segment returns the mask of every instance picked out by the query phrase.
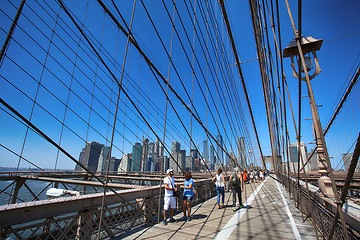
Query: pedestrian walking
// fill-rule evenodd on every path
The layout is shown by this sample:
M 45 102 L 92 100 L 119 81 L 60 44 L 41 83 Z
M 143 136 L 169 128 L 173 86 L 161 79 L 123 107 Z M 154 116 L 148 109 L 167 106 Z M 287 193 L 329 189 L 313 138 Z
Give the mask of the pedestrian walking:
M 250 176 L 251 183 L 253 183 L 254 179 L 254 171 L 251 171 Z
M 247 172 L 244 168 L 243 172 L 242 177 L 243 182 L 247 183 L 248 179 L 247 174 Z
M 264 172 L 261 168 L 259 174 L 260 181 L 263 181 L 264 179 Z
M 217 175 L 211 180 L 215 183 L 216 187 L 217 195 L 217 199 L 218 209 L 220 209 L 222 207 L 224 207 L 225 195 L 225 185 L 226 185 L 224 176 L 222 173 L 222 169 L 219 168 L 217 172 Z M 221 206 L 220 203 L 220 195 L 221 197 Z
M 239 208 L 241 208 L 243 207 L 242 202 L 242 193 L 244 186 L 244 182 L 242 177 L 240 173 L 240 171 L 238 167 L 237 167 L 234 169 L 234 173 L 230 176 L 229 183 L 229 188 L 232 189 L 233 201 L 233 211 L 235 211 L 237 210 L 236 205 L 236 195 L 238 196 L 239 204 Z
M 191 221 L 191 204 L 194 196 L 193 185 L 193 180 L 190 172 L 188 171 L 186 171 L 184 175 L 185 179 L 184 185 L 182 185 L 179 187 L 184 189 L 183 196 L 182 208 L 184 213 L 183 220 L 190 221 Z M 187 207 L 187 212 L 186 210 Z
M 166 217 L 168 209 L 170 208 L 170 222 L 175 222 L 175 219 L 173 218 L 174 210 L 176 207 L 176 197 L 174 196 L 178 193 L 175 182 L 173 177 L 174 173 L 173 169 L 168 169 L 167 172 L 167 177 L 164 178 L 165 189 L 164 204 L 163 215 L 164 219 L 162 223 L 163 225 L 167 225 L 167 222 Z

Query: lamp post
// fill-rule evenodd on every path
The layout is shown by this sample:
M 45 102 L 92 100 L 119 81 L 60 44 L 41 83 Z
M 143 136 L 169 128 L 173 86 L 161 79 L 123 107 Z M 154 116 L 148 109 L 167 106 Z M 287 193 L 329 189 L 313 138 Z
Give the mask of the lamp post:
M 320 189 L 323 194 L 329 197 L 334 197 L 334 191 L 331 180 L 328 175 L 329 173 L 331 165 L 327 151 L 326 145 L 315 100 L 310 81 L 312 79 L 320 73 L 321 69 L 320 69 L 317 56 L 316 51 L 320 50 L 323 40 L 318 40 L 311 37 L 306 37 L 299 40 L 291 41 L 288 47 L 283 50 L 283 58 L 290 57 L 294 77 L 305 81 L 307 85 L 312 116 L 318 155 L 319 161 L 318 165 L 319 169 L 318 171 L 321 176 L 318 180 L 318 184 Z M 305 73 L 305 77 L 301 77 L 301 73 L 296 70 L 294 59 L 295 57 L 301 67 L 300 71 Z M 312 75 L 307 72 L 313 69 L 311 58 L 313 58 L 315 65 L 315 69 Z

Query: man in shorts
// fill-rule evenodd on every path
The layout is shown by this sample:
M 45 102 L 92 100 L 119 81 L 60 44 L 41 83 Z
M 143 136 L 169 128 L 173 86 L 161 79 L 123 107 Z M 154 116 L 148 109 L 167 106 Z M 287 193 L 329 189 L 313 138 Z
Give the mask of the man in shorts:
M 164 178 L 165 190 L 164 204 L 163 215 L 164 219 L 162 223 L 163 225 L 167 225 L 166 216 L 168 210 L 170 207 L 170 222 L 175 222 L 175 219 L 173 218 L 174 210 L 176 207 L 176 197 L 173 196 L 173 193 L 177 191 L 176 185 L 173 177 L 174 173 L 173 169 L 168 169 L 167 172 L 167 177 Z

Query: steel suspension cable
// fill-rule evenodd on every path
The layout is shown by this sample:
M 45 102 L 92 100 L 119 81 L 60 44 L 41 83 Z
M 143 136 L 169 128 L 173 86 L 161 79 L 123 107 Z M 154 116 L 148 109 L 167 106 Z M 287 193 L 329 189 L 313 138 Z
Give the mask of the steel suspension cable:
M 17 12 L 15 16 L 11 26 L 8 32 L 5 40 L 1 49 L 0 54 L 0 68 L 2 67 L 3 59 L 4 55 L 5 56 L 10 43 L 18 21 L 22 13 L 23 8 L 25 3 L 25 0 L 22 0 L 17 10 Z
M 332 239 L 334 232 L 336 226 L 339 218 L 342 211 L 342 207 L 346 200 L 346 196 L 348 195 L 348 191 L 350 187 L 350 184 L 353 178 L 354 173 L 359 159 L 360 153 L 360 131 L 358 136 L 357 141 L 353 154 L 349 168 L 345 181 L 345 183 L 341 193 L 340 202 L 337 206 L 338 210 L 336 213 L 334 218 L 329 232 L 328 239 Z M 345 224 L 342 224 L 344 233 L 346 231 L 348 231 L 343 227 L 347 228 Z M 346 233 L 345 236 L 346 238 Z
M 215 43 L 220 43 L 215 45 L 216 50 L 215 51 L 220 53 L 222 55 L 222 59 L 227 60 L 227 56 L 223 53 L 227 51 L 223 48 L 225 47 L 223 41 L 220 41 L 216 33 L 215 35 L 216 39 L 218 39 Z M 224 72 L 223 68 L 215 67 L 216 71 L 218 69 L 222 70 L 219 72 L 222 74 L 226 89 L 229 91 L 229 90 L 226 83 L 226 76 Z M 214 82 L 218 92 L 221 93 L 225 92 L 224 91 L 221 87 L 221 85 Z M 223 101 L 222 103 L 223 107 L 228 106 L 225 95 L 223 93 L 223 96 L 225 103 L 225 105 Z M 227 112 L 226 110 L 225 114 L 227 118 L 232 120 L 234 118 L 229 117 Z M 228 69 L 229 64 L 224 63 L 224 69 Z M 202 33 L 200 28 L 199 27 L 200 35 L 201 36 L 202 36 L 203 41 L 205 41 Z M 226 138 L 229 134 L 226 134 L 226 129 L 222 123 L 222 125 L 224 128 Z M 216 63 L 220 65 L 219 58 L 216 58 Z M 215 72 L 216 78 L 217 79 L 219 79 L 217 72 Z M 206 55 L 204 49 L 204 47 L 202 47 L 203 54 Z M 196 20 L 197 24 L 200 25 L 197 19 Z M 199 41 L 201 47 L 202 45 L 201 40 L 200 42 Z M 220 50 L 217 49 L 217 46 L 219 46 Z M 202 14 L 204 20 L 204 14 Z M 237 126 L 234 123 L 233 126 Z M 232 111 L 236 113 L 237 112 L 233 109 L 235 111 Z M 228 95 L 231 97 L 231 94 Z M 219 99 L 222 101 L 222 98 Z M 231 102 L 231 98 L 229 98 L 230 100 Z M 230 114 L 231 116 L 231 112 L 230 110 Z M 233 135 L 235 136 L 234 132 Z M 199 35 L 198 38 L 200 38 Z M 201 1 L 200 4 L 201 6 Z M 204 78 L 204 73 L 203 76 Z
M 156 75 L 160 77 L 163 82 L 166 83 L 167 81 L 160 72 L 151 61 L 145 54 L 135 40 L 133 36 L 130 39 L 131 42 L 138 51 L 139 51 L 146 61 L 150 68 L 153 72 L 154 76 Z M 114 22 L 121 30 L 126 36 L 129 34 L 121 25 L 116 19 L 113 15 L 103 3 L 101 0 L 98 0 L 98 2 L 105 11 Z M 190 112 L 190 110 L 186 103 L 184 101 L 179 95 L 173 88 L 171 85 L 169 85 L 170 89 L 181 102 L 188 111 Z M 215 139 L 211 134 L 204 126 L 202 122 L 197 116 L 193 115 L 196 120 L 198 121 L 202 128 L 204 128 L 207 133 L 214 139 Z
M 67 111 L 69 103 L 71 88 L 73 80 L 76 67 L 76 63 L 78 58 L 80 45 L 81 41 L 81 35 L 77 44 L 77 51 L 75 56 L 74 65 L 71 74 L 71 78 L 69 86 L 69 90 L 67 96 L 62 122 L 60 134 L 59 145 L 61 145 L 63 132 L 64 128 L 64 123 L 67 115 Z M 88 4 L 87 4 L 81 28 L 83 28 L 87 13 L 88 8 Z M 58 148 L 57 153 L 55 165 L 55 169 L 56 169 L 59 156 L 60 152 Z M 87 132 L 89 131 L 89 127 L 88 125 Z M 87 141 L 87 136 L 85 137 L 86 141 Z M 61 8 L 59 8 L 59 12 L 60 12 Z M 58 13 L 57 18 L 59 17 L 59 14 Z M 57 21 L 58 19 L 56 19 L 56 23 Z M 90 118 L 89 121 L 87 122 L 90 122 Z
M 169 90 L 170 77 L 171 69 L 171 61 L 173 46 L 173 41 L 174 25 L 172 25 L 171 34 L 170 52 L 169 59 L 168 69 L 167 82 L 167 86 L 165 96 L 165 116 L 163 132 L 163 143 L 165 143 L 166 137 L 166 130 L 167 116 L 168 106 L 169 96 L 168 98 Z M 161 202 L 161 187 L 162 183 L 160 180 L 159 189 L 158 208 L 158 217 L 157 221 L 159 224 L 160 220 L 160 212 L 161 206 L 160 208 Z M 163 156 L 161 161 L 160 168 L 160 179 L 162 179 L 162 174 L 165 169 L 164 168 L 165 164 L 164 163 L 164 159 Z M 173 13 L 172 20 L 174 23 L 175 15 L 175 2 L 173 5 Z
M 219 3 L 221 7 L 222 11 L 226 24 L 229 37 L 231 41 L 232 48 L 235 58 L 241 80 L 245 95 L 247 103 L 249 109 L 252 122 L 256 138 L 261 156 L 264 166 L 265 164 L 264 157 L 260 146 L 260 142 L 255 123 L 253 112 L 251 107 L 250 100 L 248 95 L 246 86 L 241 68 L 239 59 L 236 48 L 235 43 L 232 36 L 232 32 L 230 27 L 229 22 L 227 15 L 227 14 L 223 0 L 219 0 Z
M 102 200 L 100 216 L 98 232 L 98 239 L 100 239 L 101 227 L 101 226 L 103 219 L 105 204 L 105 198 L 107 190 L 108 185 L 108 176 L 109 172 L 111 155 L 112 151 L 116 124 L 119 105 L 119 101 L 121 93 L 121 90 L 123 83 L 124 74 L 128 51 L 130 40 L 130 34 L 127 39 L 122 68 L 120 79 L 118 85 L 118 90 L 116 106 L 115 111 L 111 137 L 110 147 L 107 159 L 107 166 L 103 196 Z M 134 0 L 134 1 L 131 18 L 130 26 L 129 30 L 131 31 L 133 22 L 136 4 L 136 0 Z
M 45 56 L 44 63 L 41 63 L 42 67 L 37 87 L 33 101 L 32 107 L 31 108 L 29 120 L 31 121 L 33 116 L 34 111 L 38 96 L 41 83 L 44 74 L 45 66 L 46 65 L 49 54 L 50 48 L 52 44 L 53 39 L 55 30 L 57 25 L 57 21 L 58 20 L 56 20 L 55 24 L 52 30 L 51 38 L 50 39 L 49 44 L 46 51 L 45 50 L 46 55 Z M 22 156 L 24 151 L 25 145 L 27 140 L 29 127 L 27 127 L 26 130 L 23 141 L 20 153 L 20 156 L 21 156 Z M 18 171 L 20 164 L 21 158 L 22 157 L 20 157 L 17 165 L 16 171 Z M 60 12 L 60 8 L 59 11 L 57 15 L 57 19 L 58 19 L 59 14 Z

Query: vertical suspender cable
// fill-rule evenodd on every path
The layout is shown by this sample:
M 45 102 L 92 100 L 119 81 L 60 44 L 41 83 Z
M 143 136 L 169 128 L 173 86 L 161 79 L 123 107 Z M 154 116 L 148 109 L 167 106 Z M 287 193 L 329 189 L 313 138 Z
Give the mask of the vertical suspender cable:
M 190 142 L 189 147 L 190 147 L 189 151 L 190 159 L 191 163 L 193 157 L 191 151 L 191 146 L 192 140 L 191 142 L 192 137 L 193 123 L 193 112 L 194 104 L 193 100 L 194 92 L 194 77 L 195 73 L 194 69 L 195 55 L 195 49 L 196 29 L 195 25 L 196 19 L 196 6 L 197 0 L 193 0 L 195 1 L 195 9 L 193 15 L 193 34 L 192 53 L 192 80 L 191 99 L 191 107 L 190 126 Z M 201 161 L 200 162 L 201 164 Z
M 72 83 L 73 82 L 74 74 L 76 70 L 76 65 L 79 55 L 80 46 L 81 42 L 81 34 L 79 37 L 79 41 L 78 41 L 76 53 L 74 63 L 73 69 L 72 69 L 70 82 L 69 86 L 69 90 L 67 94 L 67 97 L 65 106 L 66 106 L 64 111 L 60 134 L 59 145 L 61 145 L 63 130 L 64 132 L 64 124 L 67 113 L 70 96 Z M 87 6 L 85 10 L 83 22 L 81 28 L 83 28 L 87 13 L 88 3 Z M 58 149 L 56 159 L 55 168 L 56 170 L 57 164 L 57 163 L 60 151 Z M 89 129 L 89 125 L 88 124 L 87 132 L 88 134 Z M 85 139 L 87 142 L 87 135 Z M 59 12 L 61 9 L 60 7 L 60 9 Z M 58 13 L 58 15 L 57 18 L 59 15 Z
M 169 96 L 168 98 L 170 80 L 171 66 L 172 51 L 173 45 L 174 22 L 175 14 L 175 9 L 176 1 L 174 1 L 173 4 L 173 9 L 172 24 L 171 39 L 170 48 L 169 61 L 168 68 L 167 83 L 167 87 L 165 97 L 165 116 L 163 132 L 163 137 L 162 141 L 165 145 L 166 135 L 166 130 L 167 116 L 168 106 Z M 157 221 L 159 224 L 160 220 L 161 196 L 162 186 L 161 188 L 162 183 L 162 179 L 163 175 L 162 174 L 165 169 L 164 170 L 165 165 L 164 161 L 164 157 L 163 156 L 161 161 L 160 168 L 160 178 L 159 189 L 158 208 L 158 217 Z
M 116 107 L 114 117 L 114 121 L 112 131 L 110 146 L 109 153 L 107 161 L 107 167 L 105 181 L 104 192 L 102 200 L 102 205 L 101 209 L 99 225 L 98 232 L 98 239 L 100 239 L 101 227 L 103 219 L 104 211 L 104 207 L 105 198 L 108 186 L 107 187 L 108 182 L 108 178 L 110 163 L 113 144 L 115 132 L 115 128 L 117 119 L 117 115 L 119 107 L 120 95 L 122 87 L 122 83 L 124 75 L 125 68 L 127 57 L 128 49 L 130 41 L 130 35 L 129 33 L 127 40 L 125 52 L 123 62 L 122 68 L 121 75 L 118 88 L 118 93 Z M 131 32 L 132 26 L 136 4 L 136 0 L 134 0 L 134 2 L 132 12 L 131 21 L 129 29 Z
M 244 91 L 252 122 L 256 138 L 261 156 L 262 160 L 264 166 L 266 166 L 263 155 L 258 134 L 252 109 L 244 78 L 240 64 L 240 63 L 234 39 L 233 40 L 233 35 L 230 27 L 229 20 L 227 16 L 227 14 L 224 3 L 224 0 L 219 0 L 219 3 L 221 7 L 224 18 L 226 25 L 228 34 L 230 39 L 233 52 L 236 62 L 236 66 L 237 66 L 241 81 Z

